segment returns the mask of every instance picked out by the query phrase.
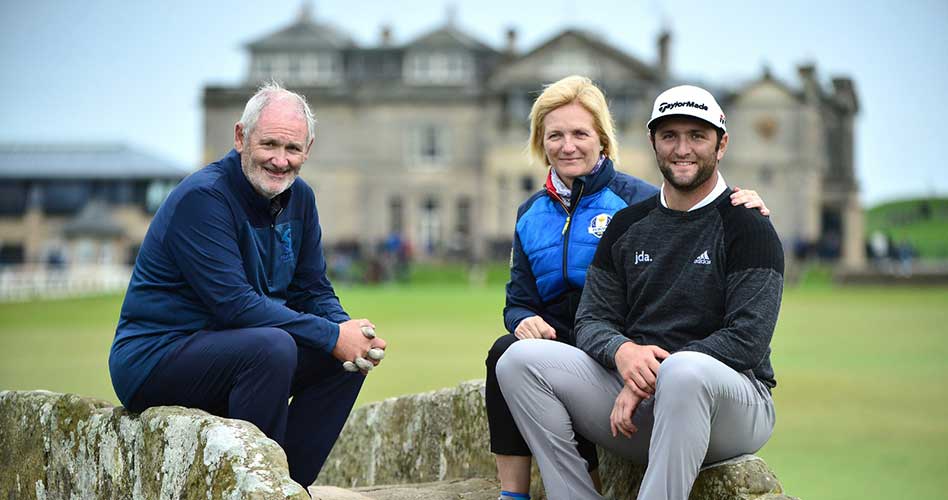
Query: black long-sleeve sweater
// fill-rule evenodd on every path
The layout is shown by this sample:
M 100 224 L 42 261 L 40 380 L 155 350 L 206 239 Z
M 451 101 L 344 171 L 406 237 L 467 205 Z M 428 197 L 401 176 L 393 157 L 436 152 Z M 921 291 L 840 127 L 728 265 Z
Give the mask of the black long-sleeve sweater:
M 618 212 L 604 234 L 587 274 L 586 284 L 576 317 L 577 346 L 608 368 L 615 368 L 615 353 L 622 344 L 630 340 L 641 345 L 656 345 L 670 352 L 695 351 L 710 355 L 739 372 L 751 371 L 755 377 L 771 387 L 776 385 L 770 358 L 770 342 L 777 319 L 782 295 L 784 262 L 781 244 L 769 220 L 756 210 L 731 206 L 728 189 L 710 204 L 692 212 L 678 212 L 660 205 L 658 195 Z

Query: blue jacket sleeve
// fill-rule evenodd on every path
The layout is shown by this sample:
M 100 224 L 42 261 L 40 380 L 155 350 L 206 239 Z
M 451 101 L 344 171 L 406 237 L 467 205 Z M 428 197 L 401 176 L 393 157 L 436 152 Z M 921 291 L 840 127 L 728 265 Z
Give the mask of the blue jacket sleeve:
M 511 258 L 510 279 L 506 286 L 506 303 L 503 314 L 506 329 L 512 333 L 523 319 L 540 314 L 543 305 L 529 261 L 522 248 L 519 236 L 515 231 Z
M 213 189 L 202 189 L 186 194 L 176 207 L 163 242 L 170 255 L 174 258 L 187 282 L 195 291 L 209 311 L 217 328 L 276 327 L 286 331 L 301 343 L 330 353 L 338 340 L 339 326 L 331 320 L 308 313 L 298 312 L 270 300 L 253 289 L 246 276 L 238 243 L 239 226 L 242 215 L 233 214 L 223 195 Z
M 309 191 L 306 202 L 307 207 L 299 258 L 293 278 L 289 286 L 287 306 L 298 311 L 323 317 L 339 324 L 351 318 L 343 309 L 326 274 L 327 267 L 321 244 L 321 229 L 314 197 Z

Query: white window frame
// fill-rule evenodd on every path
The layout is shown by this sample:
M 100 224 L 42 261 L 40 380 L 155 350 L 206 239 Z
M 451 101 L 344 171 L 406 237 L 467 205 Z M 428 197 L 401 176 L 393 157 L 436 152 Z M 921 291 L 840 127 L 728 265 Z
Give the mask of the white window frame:
M 459 51 L 416 51 L 408 54 L 405 64 L 404 76 L 407 83 L 412 84 L 428 84 L 441 85 L 464 84 L 473 80 L 474 72 L 473 58 L 470 54 Z
M 599 68 L 587 52 L 573 48 L 565 48 L 552 52 L 549 56 L 549 60 L 543 71 L 547 79 L 552 80 L 558 79 L 569 75 L 576 74 L 584 75 L 594 80 L 598 78 L 599 74 Z
M 444 167 L 448 165 L 451 157 L 451 143 L 452 135 L 448 127 L 433 123 L 424 123 L 412 127 L 408 132 L 407 143 L 408 161 L 409 165 L 420 167 Z
M 302 82 L 312 84 L 335 84 L 341 81 L 342 77 L 342 63 L 340 55 L 333 52 L 317 52 L 302 55 L 301 60 L 301 78 Z

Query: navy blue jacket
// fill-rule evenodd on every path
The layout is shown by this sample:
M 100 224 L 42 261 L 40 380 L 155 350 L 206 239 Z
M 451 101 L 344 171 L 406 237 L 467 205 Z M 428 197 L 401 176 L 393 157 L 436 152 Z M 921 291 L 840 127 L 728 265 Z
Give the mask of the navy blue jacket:
M 290 333 L 298 344 L 331 352 L 338 338 L 338 323 L 349 320 L 327 278 L 314 192 L 302 179 L 297 179 L 288 190 L 270 201 L 256 192 L 242 173 L 239 154 L 233 149 L 226 157 L 190 175 L 175 188 L 157 212 L 143 241 L 124 301 L 109 360 L 112 384 L 120 401 L 128 402 L 163 356 L 189 335 L 202 329 L 221 330 L 255 327 L 277 327 Z
M 532 196 L 519 207 L 511 259 L 511 276 L 506 288 L 505 326 L 512 334 L 523 319 L 537 314 L 556 330 L 558 339 L 573 343 L 572 336 L 574 318 L 585 281 L 586 271 L 593 258 L 599 241 L 614 213 L 621 209 L 649 198 L 658 192 L 657 188 L 641 180 L 615 170 L 611 160 L 607 158 L 596 173 L 576 178 L 573 182 L 571 195 L 572 205 L 568 210 L 555 192 L 549 179 L 545 188 Z

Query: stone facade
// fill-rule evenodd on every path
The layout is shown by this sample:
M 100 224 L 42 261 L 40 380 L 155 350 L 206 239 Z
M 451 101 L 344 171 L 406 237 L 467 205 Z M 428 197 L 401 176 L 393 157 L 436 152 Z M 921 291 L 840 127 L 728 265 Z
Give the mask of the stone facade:
M 509 251 L 516 206 L 543 184 L 544 166 L 529 165 L 524 153 L 530 105 L 543 85 L 574 73 L 591 77 L 605 90 L 619 130 L 620 169 L 654 183 L 661 182 L 644 130 L 655 94 L 679 82 L 670 71 L 668 32 L 658 36 L 655 63 L 644 62 L 585 31 L 566 30 L 527 52 L 517 51 L 515 31 L 508 32 L 508 46 L 499 50 L 480 42 L 449 23 L 406 44 L 393 44 L 390 29 L 384 29 L 378 45 L 361 47 L 340 29 L 315 21 L 305 12 L 287 27 L 247 45 L 251 61 L 245 81 L 235 84 L 204 87 L 205 162 L 224 155 L 233 145 L 233 128 L 247 99 L 262 81 L 273 78 L 304 94 L 315 108 L 319 122 L 315 146 L 302 175 L 315 187 L 328 247 L 344 244 L 370 250 L 394 231 L 411 241 L 419 257 L 503 257 Z M 853 125 L 858 103 L 852 80 L 835 78 L 830 89 L 821 83 L 813 66 L 802 65 L 798 86 L 789 86 L 765 73 L 749 83 L 712 89 L 727 112 L 733 142 L 722 169 L 730 184 L 757 189 L 774 212 L 773 221 L 789 251 L 803 243 L 853 268 L 863 265 L 862 218 L 853 163 Z

